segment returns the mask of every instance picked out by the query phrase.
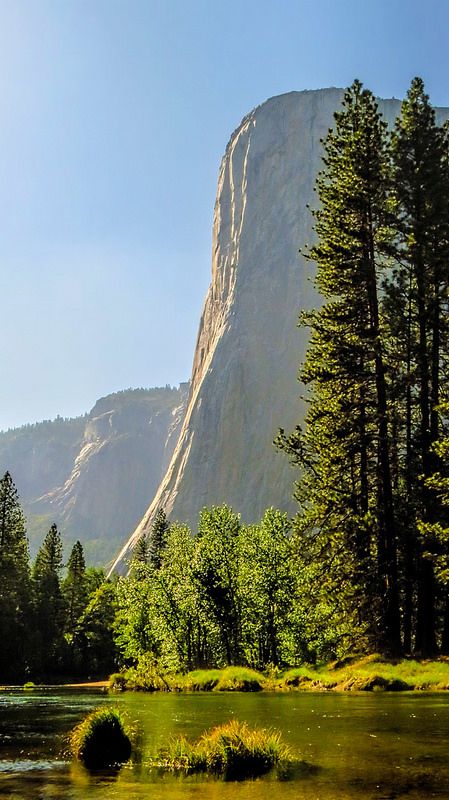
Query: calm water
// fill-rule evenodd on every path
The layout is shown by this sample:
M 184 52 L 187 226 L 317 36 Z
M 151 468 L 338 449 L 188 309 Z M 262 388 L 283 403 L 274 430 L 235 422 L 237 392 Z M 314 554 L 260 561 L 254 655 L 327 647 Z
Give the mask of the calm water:
M 294 800 L 348 800 L 449 798 L 449 695 L 296 693 L 286 694 L 163 694 L 147 695 L 130 693 L 112 697 L 93 690 L 62 690 L 0 693 L 0 800 L 137 800 Z M 268 777 L 255 781 L 231 783 L 205 778 L 159 778 L 150 772 L 145 764 L 146 756 L 174 734 L 198 735 L 206 728 L 233 718 L 257 725 L 276 727 L 282 731 L 285 740 L 312 768 L 302 771 L 289 780 L 280 782 Z M 139 726 L 143 739 L 141 762 L 126 766 L 116 775 L 90 775 L 79 766 L 71 764 L 64 756 L 65 735 L 90 709 L 104 703 L 119 704 Z

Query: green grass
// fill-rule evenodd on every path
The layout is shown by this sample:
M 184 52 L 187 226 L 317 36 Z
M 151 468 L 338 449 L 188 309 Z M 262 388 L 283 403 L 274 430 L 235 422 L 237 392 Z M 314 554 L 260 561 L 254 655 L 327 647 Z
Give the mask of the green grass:
M 185 676 L 181 676 L 173 681 L 174 688 L 180 689 L 186 691 L 239 691 L 244 692 L 255 691 L 259 691 L 265 688 L 266 680 L 262 674 L 245 667 L 228 667 L 222 670 L 199 670 L 187 673 Z
M 116 690 L 129 689 L 148 691 L 230 691 L 323 691 L 360 691 L 449 690 L 449 659 L 442 658 L 432 661 L 418 661 L 410 659 L 388 660 L 377 654 L 362 657 L 356 656 L 347 658 L 342 661 L 318 667 L 304 665 L 282 672 L 271 670 L 266 675 L 246 667 L 227 667 L 223 669 L 196 670 L 183 675 L 162 675 L 153 667 L 144 666 L 110 676 L 110 686 Z
M 197 741 L 191 742 L 184 737 L 173 739 L 166 751 L 162 751 L 154 763 L 163 769 L 184 771 L 188 773 L 205 772 L 222 776 L 230 780 L 240 780 L 265 774 L 282 763 L 287 763 L 292 760 L 289 749 L 283 744 L 279 733 L 271 730 L 249 728 L 247 724 L 233 720 L 204 733 Z
M 198 670 L 192 671 L 184 675 L 175 676 L 172 680 L 173 685 L 176 690 L 187 691 L 211 691 L 215 689 L 220 680 L 222 671 L 217 669 L 212 669 L 208 670 Z
M 335 675 L 332 675 L 327 668 L 318 669 L 306 666 L 301 666 L 289 670 L 283 674 L 274 688 L 289 689 L 300 689 L 304 690 L 325 689 L 331 689 L 335 687 L 336 681 Z
M 127 761 L 131 756 L 133 732 L 122 713 L 117 709 L 109 707 L 102 707 L 93 711 L 71 732 L 69 741 L 71 754 L 80 761 L 90 770 L 96 770 L 119 765 Z
M 342 666 L 337 664 L 318 669 L 303 667 L 290 670 L 283 675 L 279 683 L 279 688 L 289 689 L 296 688 L 304 690 L 329 689 L 340 691 L 393 691 L 416 690 L 440 690 L 449 689 L 449 661 L 444 659 L 433 661 L 418 661 L 410 659 L 396 660 L 388 660 L 377 654 L 350 659 Z

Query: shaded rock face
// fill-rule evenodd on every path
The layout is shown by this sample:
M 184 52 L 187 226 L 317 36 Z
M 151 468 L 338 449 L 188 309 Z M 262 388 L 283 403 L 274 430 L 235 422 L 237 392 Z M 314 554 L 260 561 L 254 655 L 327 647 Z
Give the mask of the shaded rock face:
M 344 92 L 336 88 L 314 91 L 294 92 L 270 99 L 247 116 L 231 137 L 220 168 L 214 218 L 212 252 L 212 280 L 202 313 L 193 365 L 190 394 L 183 426 L 167 472 L 145 516 L 114 563 L 119 569 L 140 535 L 149 531 L 157 508 L 163 506 L 170 517 L 195 525 L 202 506 L 227 502 L 249 522 L 258 520 L 266 508 L 272 505 L 293 513 L 292 490 L 294 474 L 285 455 L 276 451 L 272 443 L 280 426 L 289 431 L 303 416 L 296 376 L 306 348 L 306 332 L 296 327 L 300 310 L 315 307 L 319 302 L 312 285 L 313 265 L 298 254 L 299 249 L 311 242 L 313 220 L 307 205 L 316 206 L 314 187 L 317 173 L 321 166 L 321 139 L 333 124 L 333 114 L 339 106 Z M 388 100 L 378 102 L 387 121 L 392 124 L 400 109 L 400 101 Z
M 83 543 L 89 563 L 106 563 L 115 553 L 123 540 L 135 527 L 145 510 L 149 497 L 155 493 L 173 451 L 185 408 L 188 386 L 183 384 L 179 389 L 130 390 L 113 394 L 99 400 L 89 414 L 76 420 L 57 420 L 0 434 L 0 465 L 11 472 L 18 488 L 28 518 L 32 550 L 41 542 L 50 523 L 56 521 L 68 546 L 79 538 Z

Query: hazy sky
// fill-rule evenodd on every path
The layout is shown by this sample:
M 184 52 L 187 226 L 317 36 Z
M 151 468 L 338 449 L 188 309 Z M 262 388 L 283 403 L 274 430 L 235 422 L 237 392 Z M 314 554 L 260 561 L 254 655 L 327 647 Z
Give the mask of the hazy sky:
M 207 0 L 0 0 L 0 208 L 1 372 L 0 429 L 57 415 L 72 416 L 88 411 L 98 397 L 121 388 L 173 384 L 189 377 L 200 312 L 210 276 L 211 224 L 219 162 L 230 135 L 247 111 L 271 96 L 292 90 L 347 85 L 357 76 L 381 97 L 403 96 L 414 74 L 422 75 L 434 105 L 449 105 L 449 3 L 445 0 L 295 0 L 230 0 L 226 3 Z

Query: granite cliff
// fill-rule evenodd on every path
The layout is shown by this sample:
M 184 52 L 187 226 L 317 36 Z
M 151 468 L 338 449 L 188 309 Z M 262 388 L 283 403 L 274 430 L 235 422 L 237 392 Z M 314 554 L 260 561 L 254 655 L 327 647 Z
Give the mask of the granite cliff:
M 292 485 L 294 476 L 285 456 L 276 451 L 272 443 L 279 426 L 288 430 L 301 418 L 300 388 L 295 377 L 306 346 L 306 335 L 296 327 L 300 309 L 314 307 L 319 301 L 312 286 L 313 266 L 297 252 L 312 239 L 312 217 L 306 205 L 315 206 L 314 183 L 321 164 L 321 138 L 326 135 L 342 97 L 342 89 L 294 92 L 271 98 L 248 114 L 232 135 L 220 167 L 214 216 L 212 250 L 212 279 L 202 313 L 193 365 L 190 393 L 183 425 L 169 467 L 144 517 L 119 554 L 114 565 L 119 568 L 141 534 L 148 533 L 157 507 L 164 507 L 169 517 L 194 524 L 203 505 L 229 503 L 247 521 L 256 521 L 270 504 L 292 513 Z M 400 110 L 399 100 L 379 100 L 380 111 L 391 126 Z M 436 113 L 441 122 L 448 114 L 443 109 Z
M 43 538 L 50 524 L 56 521 L 68 546 L 78 538 L 83 542 L 89 563 L 105 563 L 113 556 L 124 537 L 135 527 L 145 510 L 149 497 L 156 491 L 171 456 L 185 408 L 187 385 L 181 385 L 180 389 L 172 388 L 127 390 L 109 395 L 97 401 L 90 413 L 76 419 L 58 419 L 0 433 L 0 471 L 10 470 L 17 487 L 26 513 L 32 553 Z

